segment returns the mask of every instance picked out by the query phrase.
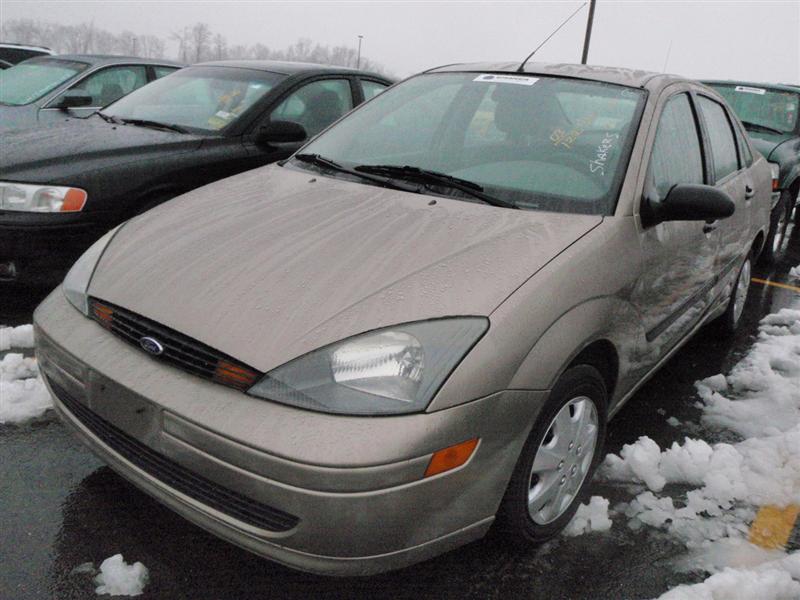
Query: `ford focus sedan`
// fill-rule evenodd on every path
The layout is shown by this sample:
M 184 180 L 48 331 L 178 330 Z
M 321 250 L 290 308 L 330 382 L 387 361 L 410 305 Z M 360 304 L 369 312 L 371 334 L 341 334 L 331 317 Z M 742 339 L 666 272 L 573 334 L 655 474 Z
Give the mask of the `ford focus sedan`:
M 737 328 L 747 296 L 752 262 L 761 250 L 769 220 L 770 168 L 751 148 L 738 122 L 719 94 L 685 79 L 636 71 L 564 65 L 477 64 L 437 68 L 399 83 L 341 120 L 283 163 L 261 168 L 198 189 L 116 228 L 91 247 L 35 313 L 37 356 L 61 417 L 88 446 L 124 477 L 191 521 L 243 548 L 298 569 L 331 574 L 366 574 L 402 567 L 478 539 L 494 526 L 515 540 L 536 545 L 556 535 L 573 517 L 602 455 L 606 423 L 700 326 L 717 319 L 719 335 Z

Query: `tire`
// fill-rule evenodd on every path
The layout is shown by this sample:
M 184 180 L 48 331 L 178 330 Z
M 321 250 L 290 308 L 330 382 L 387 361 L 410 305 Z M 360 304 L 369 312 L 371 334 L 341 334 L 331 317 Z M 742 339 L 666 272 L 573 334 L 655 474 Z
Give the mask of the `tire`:
M 752 271 L 752 253 L 744 261 L 735 280 L 727 308 L 718 321 L 722 335 L 733 335 L 739 326 L 750 286 L 750 279 Z
M 495 528 L 510 541 L 522 545 L 541 544 L 558 534 L 570 521 L 586 495 L 593 475 L 602 457 L 606 430 L 607 394 L 603 378 L 594 366 L 578 365 L 570 368 L 559 378 L 525 443 L 498 511 Z M 594 439 L 591 449 L 584 447 L 590 439 L 588 427 L 583 429 L 583 436 L 579 425 L 571 431 L 563 419 L 566 415 L 574 426 L 582 422 L 591 424 L 592 406 L 594 410 Z M 529 494 L 539 488 L 535 504 L 529 509 Z M 559 441 L 564 431 L 573 434 L 564 438 L 563 446 Z M 541 451 L 541 459 L 536 469 L 533 463 Z M 548 501 L 544 499 L 552 489 L 555 495 Z
M 775 262 L 782 252 L 786 237 L 786 233 L 789 223 L 792 207 L 790 201 L 790 193 L 787 191 L 782 194 L 780 199 L 772 212 L 769 231 L 760 258 L 761 261 L 768 264 Z

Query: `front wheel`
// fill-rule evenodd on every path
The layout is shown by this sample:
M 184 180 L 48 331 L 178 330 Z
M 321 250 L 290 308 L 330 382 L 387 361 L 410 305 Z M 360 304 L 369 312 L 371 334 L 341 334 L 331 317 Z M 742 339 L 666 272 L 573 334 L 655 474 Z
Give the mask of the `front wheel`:
M 607 395 L 603 379 L 595 368 L 587 365 L 578 365 L 567 370 L 556 383 L 524 446 L 497 515 L 496 526 L 514 541 L 537 545 L 557 535 L 571 520 L 584 496 L 602 455 L 606 428 Z

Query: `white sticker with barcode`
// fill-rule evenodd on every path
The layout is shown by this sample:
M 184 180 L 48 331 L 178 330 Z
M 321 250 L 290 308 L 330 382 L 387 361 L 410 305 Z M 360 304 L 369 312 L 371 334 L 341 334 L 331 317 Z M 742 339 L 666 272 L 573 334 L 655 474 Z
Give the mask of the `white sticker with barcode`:
M 502 83 L 531 86 L 538 82 L 538 78 L 532 77 L 511 75 L 499 74 L 481 74 L 472 81 L 479 82 L 498 83 Z
M 736 86 L 734 91 L 762 95 L 766 94 L 766 90 L 761 88 L 757 88 L 746 86 Z

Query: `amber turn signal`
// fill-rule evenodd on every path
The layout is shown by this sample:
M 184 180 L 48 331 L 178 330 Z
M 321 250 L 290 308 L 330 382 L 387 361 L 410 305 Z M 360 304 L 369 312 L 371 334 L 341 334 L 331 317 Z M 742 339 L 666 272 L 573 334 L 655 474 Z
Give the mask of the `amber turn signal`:
M 430 462 L 425 472 L 424 477 L 428 477 L 454 469 L 466 463 L 473 453 L 480 439 L 474 438 L 452 446 L 439 450 L 432 455 Z

